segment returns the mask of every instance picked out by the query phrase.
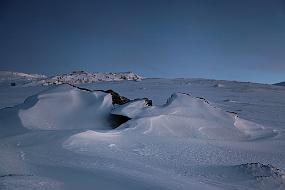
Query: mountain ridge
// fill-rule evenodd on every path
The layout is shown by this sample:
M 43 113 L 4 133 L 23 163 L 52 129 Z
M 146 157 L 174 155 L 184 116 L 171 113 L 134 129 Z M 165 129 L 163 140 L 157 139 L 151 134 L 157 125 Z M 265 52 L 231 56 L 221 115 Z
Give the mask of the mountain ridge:
M 94 73 L 83 71 L 73 71 L 69 73 L 61 74 L 48 77 L 44 75 L 38 74 L 29 74 L 20 72 L 6 71 L 0 71 L 0 83 L 7 83 L 13 85 L 35 86 L 38 85 L 55 85 L 67 83 L 72 85 L 79 84 L 90 83 L 102 81 L 117 81 L 128 80 L 139 81 L 144 78 L 132 72 L 111 72 L 107 73 L 99 72 L 94 72 Z

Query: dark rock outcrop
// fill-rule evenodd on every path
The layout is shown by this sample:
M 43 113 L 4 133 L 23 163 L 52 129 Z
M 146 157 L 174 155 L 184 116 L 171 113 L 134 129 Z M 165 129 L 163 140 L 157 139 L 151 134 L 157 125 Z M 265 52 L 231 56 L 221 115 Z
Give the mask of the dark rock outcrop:
M 111 94 L 112 98 L 112 103 L 115 104 L 122 105 L 129 102 L 131 101 L 127 98 L 123 96 L 122 96 L 118 93 L 110 89 L 108 90 L 93 90 L 89 89 L 76 86 L 72 84 L 70 84 L 66 83 L 69 85 L 73 87 L 84 91 L 91 92 L 98 91 L 107 93 Z
M 113 104 L 117 104 L 122 105 L 131 101 L 127 98 L 118 94 L 118 93 L 110 89 L 105 91 L 103 90 L 101 91 L 108 93 L 112 95 L 112 100 Z
M 259 178 L 277 177 L 284 178 L 285 176 L 284 172 L 278 168 L 275 167 L 269 164 L 263 164 L 258 162 L 256 163 L 249 163 L 238 165 L 237 167 L 241 169 L 248 174 L 254 177 Z
M 148 106 L 152 106 L 153 104 L 152 105 L 152 100 L 151 100 L 147 98 L 138 98 L 131 101 L 144 100 L 145 101 L 145 105 Z

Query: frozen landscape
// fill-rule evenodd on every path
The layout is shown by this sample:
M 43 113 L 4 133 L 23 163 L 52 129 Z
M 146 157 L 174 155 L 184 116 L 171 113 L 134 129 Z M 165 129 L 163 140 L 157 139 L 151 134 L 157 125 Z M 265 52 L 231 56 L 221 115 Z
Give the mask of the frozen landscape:
M 119 73 L 91 73 L 80 71 L 49 77 L 42 75 L 0 71 L 0 190 L 28 189 L 125 189 L 168 189 L 173 190 L 206 189 L 217 190 L 228 189 L 233 190 L 268 189 L 285 190 L 285 87 L 274 85 L 243 82 L 200 79 L 174 79 L 144 78 L 131 72 Z

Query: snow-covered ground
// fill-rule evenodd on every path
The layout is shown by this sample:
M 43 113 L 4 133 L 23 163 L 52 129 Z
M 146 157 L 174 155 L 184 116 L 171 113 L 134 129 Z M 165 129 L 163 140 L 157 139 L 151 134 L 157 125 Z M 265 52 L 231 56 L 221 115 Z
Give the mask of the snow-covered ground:
M 101 81 L 85 84 L 77 84 L 81 89 L 69 85 L 47 86 L 14 87 L 9 85 L 1 86 L 0 97 L 0 189 L 188 189 L 285 189 L 285 88 L 271 85 L 199 79 L 144 79 L 140 81 Z M 113 104 L 112 95 L 99 90 L 111 89 L 132 100 L 122 105 Z M 114 129 L 110 122 L 111 116 L 125 116 L 129 120 Z M 145 100 L 136 98 L 150 98 L 153 102 L 151 107 Z

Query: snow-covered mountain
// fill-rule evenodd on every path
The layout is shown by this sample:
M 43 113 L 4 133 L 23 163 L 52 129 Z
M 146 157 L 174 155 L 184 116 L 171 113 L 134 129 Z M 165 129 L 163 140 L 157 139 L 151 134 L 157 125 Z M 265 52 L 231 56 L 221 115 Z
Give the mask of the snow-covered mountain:
M 11 84 L 9 83 L 18 84 L 25 84 L 33 82 L 42 80 L 48 78 L 44 75 L 38 74 L 29 74 L 20 72 L 6 71 L 0 71 L 0 84 Z
M 91 83 L 101 81 L 112 81 L 131 80 L 138 81 L 142 79 L 142 77 L 134 73 L 130 72 L 120 72 L 114 73 L 116 72 L 104 73 L 98 73 L 100 72 L 95 73 L 91 73 L 83 71 L 73 71 L 73 72 L 65 74 L 59 75 L 54 76 L 41 81 L 39 83 L 44 85 L 59 84 L 67 83 L 70 84 L 78 84 Z
M 76 84 L 80 84 L 91 83 L 101 81 L 117 81 L 128 80 L 139 81 L 143 79 L 142 77 L 134 73 L 130 72 L 121 72 L 99 73 L 101 72 L 91 73 L 83 71 L 74 71 L 70 73 L 52 76 L 53 77 L 48 77 L 44 75 L 36 74 L 30 74 L 8 71 L 0 71 L 0 84 L 23 85 L 27 86 L 48 85 L 54 85 L 66 83 L 75 85 Z

